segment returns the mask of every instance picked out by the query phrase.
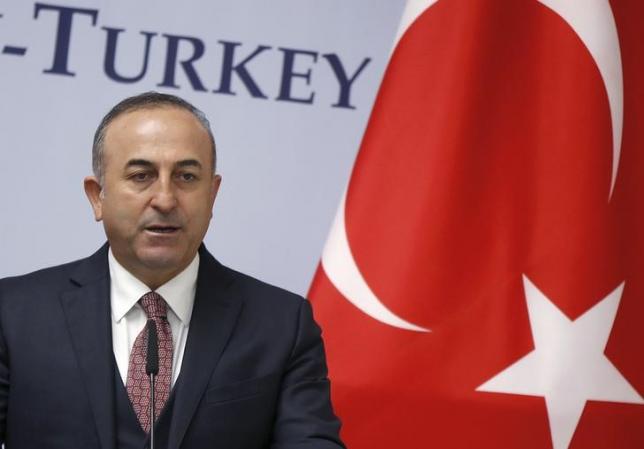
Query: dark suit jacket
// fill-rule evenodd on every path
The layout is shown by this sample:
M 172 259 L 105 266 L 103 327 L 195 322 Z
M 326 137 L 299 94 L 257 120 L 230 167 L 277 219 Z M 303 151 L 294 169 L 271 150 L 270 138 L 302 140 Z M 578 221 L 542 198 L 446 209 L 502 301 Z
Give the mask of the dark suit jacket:
M 309 303 L 300 297 L 223 267 L 202 246 L 195 302 L 180 375 L 174 387 L 174 398 L 168 440 L 168 448 L 276 449 L 315 448 L 328 449 L 344 447 L 338 438 L 339 423 L 331 408 L 324 352 L 319 329 L 313 320 Z M 27 275 L 0 280 L 0 438 L 8 448 L 113 449 L 115 444 L 114 375 L 110 310 L 110 280 L 106 245 L 89 258 Z

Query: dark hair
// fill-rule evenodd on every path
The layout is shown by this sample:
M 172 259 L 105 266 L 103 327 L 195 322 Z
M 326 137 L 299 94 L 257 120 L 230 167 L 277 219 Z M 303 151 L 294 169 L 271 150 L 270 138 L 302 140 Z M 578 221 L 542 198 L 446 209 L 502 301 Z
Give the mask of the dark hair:
M 213 174 L 216 170 L 216 147 L 213 134 L 210 127 L 210 123 L 203 112 L 185 100 L 177 96 L 152 91 L 126 98 L 117 104 L 104 116 L 95 132 L 92 150 L 92 165 L 94 174 L 102 185 L 104 173 L 103 167 L 104 161 L 104 142 L 107 128 L 112 121 L 119 116 L 125 113 L 141 109 L 149 109 L 166 106 L 181 108 L 189 112 L 195 117 L 208 133 L 212 150 L 212 162 Z

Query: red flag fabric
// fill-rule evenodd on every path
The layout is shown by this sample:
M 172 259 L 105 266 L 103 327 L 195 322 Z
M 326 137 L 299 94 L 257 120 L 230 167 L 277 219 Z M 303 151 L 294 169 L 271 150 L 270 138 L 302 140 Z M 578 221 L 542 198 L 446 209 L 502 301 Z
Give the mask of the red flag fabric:
M 344 423 L 343 436 L 351 449 L 432 448 L 644 448 L 644 125 L 644 3 L 638 0 L 525 0 L 441 0 L 411 2 L 405 15 L 407 22 L 393 51 L 365 133 L 345 197 L 341 205 L 309 294 L 326 341 L 334 404 Z

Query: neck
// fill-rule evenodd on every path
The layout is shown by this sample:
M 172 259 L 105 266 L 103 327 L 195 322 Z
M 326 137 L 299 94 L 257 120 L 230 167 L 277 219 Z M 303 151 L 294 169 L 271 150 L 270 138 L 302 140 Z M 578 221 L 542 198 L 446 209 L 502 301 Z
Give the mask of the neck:
M 186 268 L 188 264 L 184 265 L 186 266 L 177 267 L 173 269 L 165 270 L 158 268 L 151 269 L 145 266 L 144 269 L 132 270 L 130 268 L 123 266 L 133 275 L 147 286 L 153 291 L 157 289 L 178 275 Z
M 159 265 L 155 266 L 145 265 L 141 263 L 132 263 L 125 258 L 120 257 L 113 251 L 114 257 L 119 264 L 132 275 L 148 287 L 152 291 L 156 290 L 163 285 L 178 275 L 187 268 L 194 259 L 193 257 L 177 266 L 165 266 Z

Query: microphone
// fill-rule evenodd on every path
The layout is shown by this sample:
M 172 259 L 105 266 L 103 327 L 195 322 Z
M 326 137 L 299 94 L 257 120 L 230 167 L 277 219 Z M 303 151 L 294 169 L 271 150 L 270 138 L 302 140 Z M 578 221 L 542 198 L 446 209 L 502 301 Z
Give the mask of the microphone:
M 158 375 L 159 368 L 158 345 L 158 337 L 156 325 L 155 321 L 152 319 L 147 320 L 148 336 L 147 354 L 146 367 L 146 375 Z
M 146 373 L 150 379 L 150 449 L 154 449 L 154 433 L 155 411 L 155 393 L 154 388 L 155 382 L 155 378 L 158 374 L 159 370 L 158 343 L 158 339 L 156 323 L 152 318 L 147 321 L 148 339 L 146 363 Z

